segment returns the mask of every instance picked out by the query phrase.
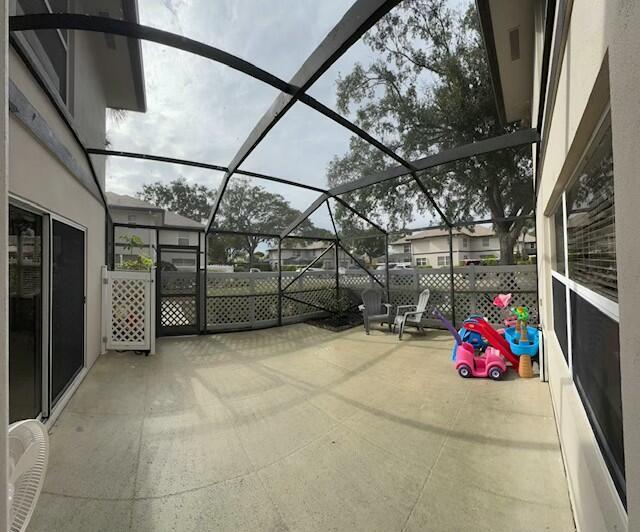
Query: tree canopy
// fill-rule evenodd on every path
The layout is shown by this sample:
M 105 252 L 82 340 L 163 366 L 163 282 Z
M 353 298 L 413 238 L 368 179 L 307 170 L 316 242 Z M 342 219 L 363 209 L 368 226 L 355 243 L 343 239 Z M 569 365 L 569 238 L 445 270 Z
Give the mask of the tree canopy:
M 196 221 L 202 221 L 206 220 L 210 212 L 211 204 L 214 196 L 214 192 L 204 185 L 192 184 L 188 183 L 184 178 L 179 178 L 172 181 L 168 184 L 157 182 L 150 184 L 144 184 L 142 190 L 138 195 L 142 199 L 152 204 L 179 214 Z
M 247 179 L 235 179 L 231 180 L 223 196 L 214 224 L 213 229 L 252 233 L 280 233 L 302 213 L 298 210 L 293 208 L 283 196 L 270 192 L 258 185 L 252 185 Z M 181 177 L 166 184 L 160 182 L 144 185 L 139 197 L 153 204 L 195 220 L 204 222 L 209 216 L 216 192 L 203 185 L 191 184 Z M 261 242 L 269 242 L 269 238 L 253 235 L 220 235 L 209 249 L 210 259 L 219 262 L 233 262 L 244 252 L 248 257 L 249 263 L 253 263 L 256 250 Z M 309 220 L 305 220 L 300 226 L 297 234 L 319 236 L 335 236 L 327 230 L 315 227 Z
M 497 116 L 485 51 L 474 3 L 460 14 L 445 0 L 412 0 L 403 3 L 393 10 L 362 38 L 375 58 L 368 64 L 359 63 L 337 81 L 337 103 L 340 112 L 353 115 L 358 125 L 378 138 L 409 161 L 461 145 L 514 131 L 518 124 L 501 125 Z M 506 150 L 445 165 L 420 174 L 419 178 L 436 199 L 448 218 L 454 222 L 479 217 L 501 218 L 531 214 L 533 207 L 530 148 L 519 150 Z M 436 223 L 440 223 L 428 201 L 406 177 L 406 185 L 398 188 L 395 180 L 351 193 L 344 198 L 357 209 L 394 230 L 407 228 L 417 212 L 433 216 Z M 329 184 L 333 186 L 379 171 L 391 163 L 382 153 L 359 138 L 353 137 L 347 154 L 332 161 L 328 169 Z M 508 263 L 513 260 L 513 245 L 522 230 L 524 220 L 493 224 L 501 241 L 502 260 Z M 341 222 L 348 211 L 341 207 L 336 209 L 336 216 Z

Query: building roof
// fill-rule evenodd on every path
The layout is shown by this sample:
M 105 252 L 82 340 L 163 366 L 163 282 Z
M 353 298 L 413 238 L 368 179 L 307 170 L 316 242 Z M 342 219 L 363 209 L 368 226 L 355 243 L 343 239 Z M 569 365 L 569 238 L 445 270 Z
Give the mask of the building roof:
M 171 211 L 165 211 L 164 218 L 164 224 L 168 226 L 177 226 L 192 227 L 197 228 L 204 229 L 204 225 L 200 222 L 194 220 Z
M 449 234 L 448 229 L 438 228 L 433 228 L 411 234 L 390 243 L 393 245 L 410 243 L 411 241 L 432 238 L 445 237 Z M 455 235 L 462 235 L 472 237 L 479 237 L 494 236 L 495 232 L 493 229 L 480 226 L 477 226 L 472 230 L 465 227 L 460 229 L 454 228 L 452 232 Z
M 202 223 L 181 215 L 177 213 L 163 209 L 143 200 L 127 195 L 110 192 L 106 192 L 107 201 L 109 206 L 114 209 L 133 210 L 143 210 L 163 213 L 163 226 L 193 228 L 203 229 L 204 225 Z
M 94 49 L 97 55 L 96 63 L 102 75 L 102 89 L 104 93 L 106 103 L 109 108 L 141 112 L 146 112 L 147 108 L 144 70 L 141 40 L 118 35 L 94 32 L 87 32 L 86 39 Z M 139 23 L 138 0 L 92 0 L 88 2 L 75 2 L 80 5 L 75 11 L 86 15 L 99 16 L 121 20 L 137 24 Z M 71 8 L 68 12 L 75 12 Z
M 163 212 L 163 209 L 141 199 L 131 196 L 123 194 L 119 194 L 112 192 L 106 192 L 107 201 L 109 205 L 116 208 L 137 209 L 142 209 Z

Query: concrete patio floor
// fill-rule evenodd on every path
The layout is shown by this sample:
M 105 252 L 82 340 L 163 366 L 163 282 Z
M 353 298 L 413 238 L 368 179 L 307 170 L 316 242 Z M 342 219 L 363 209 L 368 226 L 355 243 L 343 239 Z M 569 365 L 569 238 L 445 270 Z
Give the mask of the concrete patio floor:
M 435 330 L 398 339 L 379 330 L 366 337 L 360 328 L 336 334 L 304 324 L 259 331 L 159 340 L 156 356 L 143 357 L 128 353 L 111 353 L 100 357 L 52 429 L 50 463 L 45 485 L 29 531 L 267 531 L 271 530 L 416 531 L 574 531 L 574 526 L 547 385 L 536 380 L 463 380 L 454 373 L 450 360 L 451 338 Z

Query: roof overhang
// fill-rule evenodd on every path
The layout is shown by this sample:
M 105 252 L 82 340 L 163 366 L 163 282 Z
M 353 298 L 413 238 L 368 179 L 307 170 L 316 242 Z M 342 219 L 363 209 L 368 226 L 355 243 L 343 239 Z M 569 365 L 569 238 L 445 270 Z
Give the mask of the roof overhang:
M 521 122 L 526 126 L 531 125 L 531 113 L 533 89 L 534 62 L 535 8 L 538 0 L 476 0 L 481 27 L 487 53 L 499 117 L 503 123 Z
M 133 38 L 103 33 L 88 33 L 89 37 L 94 45 L 98 56 L 100 69 L 102 74 L 107 106 L 111 108 L 142 112 L 146 112 L 146 100 L 143 61 L 140 41 Z M 93 0 L 82 10 L 87 14 L 116 18 L 135 23 L 139 23 L 137 0 Z

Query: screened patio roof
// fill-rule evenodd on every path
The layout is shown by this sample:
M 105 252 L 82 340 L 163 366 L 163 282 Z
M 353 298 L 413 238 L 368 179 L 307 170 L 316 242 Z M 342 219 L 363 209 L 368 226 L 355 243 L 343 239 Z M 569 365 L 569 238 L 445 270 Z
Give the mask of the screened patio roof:
M 146 16 L 152 24 L 135 23 L 124 13 L 104 13 L 91 2 L 81 2 L 74 12 L 37 12 L 10 18 L 11 32 L 38 31 L 92 32 L 113 38 L 116 46 L 125 39 L 142 42 L 143 58 L 154 57 L 151 68 L 145 68 L 147 112 L 143 115 L 130 113 L 126 118 L 130 132 L 165 124 L 164 136 L 121 135 L 107 147 L 84 145 L 88 159 L 107 157 L 110 170 L 116 168 L 124 178 L 130 177 L 134 182 L 144 176 L 157 176 L 159 168 L 165 164 L 188 174 L 190 181 L 218 189 L 207 222 L 207 231 L 234 229 L 220 226 L 222 200 L 233 180 L 242 179 L 294 199 L 300 213 L 287 227 L 268 236 L 283 238 L 293 234 L 304 220 L 315 215 L 340 238 L 334 215 L 338 207 L 362 225 L 385 233 L 394 228 L 382 206 L 370 212 L 358 205 L 358 194 L 373 187 L 389 190 L 404 189 L 404 198 L 413 198 L 423 214 L 423 225 L 449 227 L 515 220 L 521 216 L 531 218 L 531 211 L 523 208 L 497 220 L 480 200 L 468 204 L 464 213 L 451 212 L 449 199 L 465 192 L 457 186 L 457 176 L 464 172 L 464 166 L 478 164 L 486 155 L 498 152 L 508 160 L 540 140 L 538 130 L 515 123 L 502 125 L 498 108 L 494 119 L 481 118 L 486 123 L 470 124 L 470 132 L 432 140 L 418 154 L 402 154 L 392 133 L 379 138 L 374 127 L 353 113 L 342 113 L 326 89 L 341 80 L 342 70 L 358 64 L 372 35 L 407 14 L 406 7 L 417 3 L 407 1 L 357 0 L 342 14 L 337 6 L 332 16 L 314 23 L 318 34 L 329 32 L 303 61 L 301 55 L 309 41 L 283 17 L 281 34 L 267 33 L 260 20 L 274 10 L 256 6 L 255 19 L 231 22 L 212 18 L 213 32 L 202 31 L 202 26 L 180 26 L 179 34 L 164 29 L 173 26 L 151 10 Z M 328 150 L 325 161 L 346 152 L 352 142 L 362 142 L 377 153 L 375 168 L 362 167 L 329 183 L 324 169 L 315 163 L 317 150 Z M 227 51 L 214 45 L 225 41 L 224 31 L 259 41 L 258 47 Z M 189 109 L 219 109 L 220 123 L 194 122 Z M 211 103 L 206 83 L 198 83 L 197 79 L 216 79 L 225 97 Z M 479 8 L 469 0 L 461 5 L 460 13 Z M 272 53 L 253 58 L 251 51 L 263 47 Z M 303 64 L 294 72 L 287 66 L 301 59 Z M 514 168 L 514 173 L 531 173 L 531 168 Z M 162 75 L 156 70 L 170 67 L 171 76 Z M 210 160 L 209 153 L 218 153 L 226 159 Z M 456 129 L 456 124 L 440 124 L 444 128 Z M 321 132 L 322 142 L 309 132 Z M 165 129 L 167 123 L 175 125 L 175 131 Z M 428 85 L 436 78 L 421 80 Z M 469 97 L 473 97 L 474 89 L 469 87 Z M 317 215 L 319 209 L 329 214 Z

